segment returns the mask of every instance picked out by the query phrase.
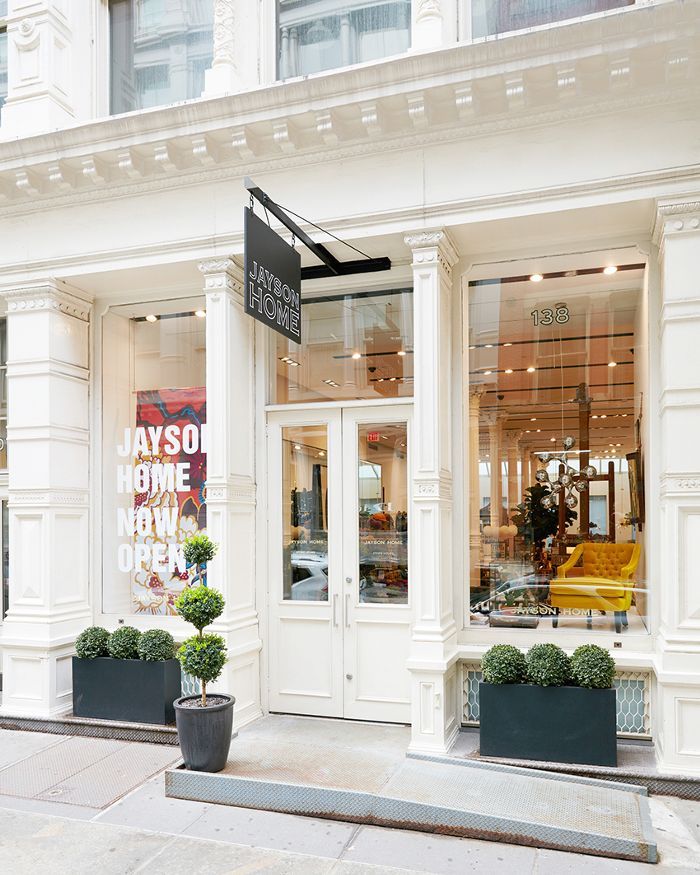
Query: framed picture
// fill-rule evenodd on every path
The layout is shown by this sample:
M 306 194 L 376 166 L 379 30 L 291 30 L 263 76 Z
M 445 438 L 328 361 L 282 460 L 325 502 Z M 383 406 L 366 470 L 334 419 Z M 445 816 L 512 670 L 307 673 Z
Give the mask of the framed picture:
M 628 463 L 628 472 L 630 492 L 630 496 L 631 516 L 634 523 L 638 526 L 641 532 L 644 521 L 645 504 L 644 503 L 644 485 L 641 454 L 640 449 L 625 455 Z

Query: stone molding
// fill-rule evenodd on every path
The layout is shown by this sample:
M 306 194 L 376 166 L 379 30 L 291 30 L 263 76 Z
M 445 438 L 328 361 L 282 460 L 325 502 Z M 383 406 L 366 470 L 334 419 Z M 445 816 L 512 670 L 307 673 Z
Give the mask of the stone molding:
M 85 490 L 76 491 L 30 490 L 9 490 L 9 507 L 25 508 L 33 507 L 74 507 L 86 510 L 89 508 L 90 500 L 89 492 Z
M 684 473 L 680 474 L 666 474 L 661 476 L 660 481 L 660 490 L 662 495 L 676 494 L 686 496 L 700 497 L 700 473 Z
M 414 479 L 413 492 L 413 499 L 418 501 L 425 500 L 451 501 L 453 496 L 452 485 L 452 480 L 446 477 L 442 477 L 438 479 L 433 478 L 427 479 Z
M 220 258 L 200 262 L 198 266 L 204 277 L 204 290 L 213 300 L 217 300 L 216 295 L 211 293 L 225 290 L 232 294 L 242 297 L 243 291 L 243 283 L 242 270 L 232 258 Z
M 212 66 L 218 66 L 224 64 L 235 66 L 234 0 L 215 0 L 214 9 L 213 48 L 213 59 Z
M 0 292 L 0 296 L 6 300 L 8 313 L 24 313 L 36 311 L 48 310 L 64 314 L 85 322 L 89 322 L 92 308 L 91 303 L 91 298 L 77 294 L 58 287 L 51 282 L 43 285 L 20 289 L 16 289 Z
M 662 247 L 664 239 L 671 235 L 690 232 L 698 232 L 700 228 L 700 195 L 692 195 L 687 199 L 683 198 L 676 201 L 657 201 L 657 211 L 652 239 L 656 246 Z

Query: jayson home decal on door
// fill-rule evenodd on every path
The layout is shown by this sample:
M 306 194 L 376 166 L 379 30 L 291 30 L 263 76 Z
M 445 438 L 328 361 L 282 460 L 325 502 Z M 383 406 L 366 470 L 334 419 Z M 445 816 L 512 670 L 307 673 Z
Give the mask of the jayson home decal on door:
M 301 343 L 301 256 L 264 222 L 249 209 L 245 210 L 245 312 L 296 343 Z

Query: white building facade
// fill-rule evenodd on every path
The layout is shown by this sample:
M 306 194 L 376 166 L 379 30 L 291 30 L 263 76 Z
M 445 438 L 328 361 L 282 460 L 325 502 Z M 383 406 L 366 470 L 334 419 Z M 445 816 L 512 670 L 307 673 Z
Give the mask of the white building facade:
M 231 656 L 218 687 L 235 695 L 238 726 L 268 711 L 411 724 L 414 751 L 445 752 L 463 724 L 479 722 L 475 691 L 481 655 L 494 643 L 599 644 L 611 650 L 618 668 L 620 732 L 653 739 L 661 771 L 700 776 L 700 299 L 700 1 L 458 0 L 8 0 L 0 5 L 0 295 L 4 309 L 1 473 L 3 590 L 1 637 L 3 715 L 48 717 L 70 712 L 74 638 L 89 625 L 166 628 L 181 640 L 188 630 L 172 609 L 176 594 L 193 578 L 178 547 L 187 535 L 203 529 L 221 546 L 207 577 L 227 598 L 218 628 Z M 366 254 L 391 258 L 389 271 L 307 279 L 302 286 L 302 344 L 293 344 L 243 312 L 243 220 L 248 175 L 341 260 L 362 258 L 326 231 Z M 596 558 L 567 589 L 557 574 L 582 543 Z

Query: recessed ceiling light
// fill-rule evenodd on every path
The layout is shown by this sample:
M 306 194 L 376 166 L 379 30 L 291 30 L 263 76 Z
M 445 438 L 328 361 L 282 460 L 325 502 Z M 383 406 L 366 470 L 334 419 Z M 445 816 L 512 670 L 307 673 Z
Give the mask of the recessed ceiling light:
M 511 347 L 512 345 L 511 341 L 503 344 L 504 347 Z
M 601 417 L 599 418 L 603 419 L 607 418 L 607 415 L 605 414 L 603 414 L 599 416 Z
M 492 373 L 492 371 L 490 370 L 486 370 L 485 372 L 484 370 L 484 375 L 491 375 Z
M 145 317 L 147 321 L 152 323 L 157 321 L 158 319 L 157 315 L 150 314 Z
M 321 457 L 325 456 L 325 451 L 321 450 L 319 453 L 320 458 Z
M 534 373 L 536 369 L 532 366 L 531 366 L 527 368 L 527 373 Z
M 528 429 L 524 431 L 526 432 L 524 433 L 529 433 L 532 431 Z
M 536 433 L 540 433 L 541 431 L 542 430 L 538 428 L 536 431 Z
M 206 311 L 200 309 L 195 311 L 194 315 L 199 318 L 205 318 L 206 316 Z
M 536 417 L 531 417 L 530 421 L 532 422 L 536 421 Z
M 611 361 L 608 363 L 608 367 L 611 368 L 618 366 L 616 361 Z
M 551 439 L 550 437 L 550 442 L 556 442 L 556 438 L 552 437 Z
M 528 278 L 533 282 L 539 282 L 543 280 L 543 275 L 539 273 L 534 273 Z
M 352 359 L 356 360 L 361 358 L 361 354 L 358 352 L 354 352 L 352 355 Z
M 301 450 L 301 446 L 299 444 L 295 444 L 297 445 L 294 445 L 294 449 L 297 450 Z
M 617 443 L 616 446 L 617 447 L 621 447 L 621 443 Z
M 474 345 L 470 345 L 469 348 L 469 350 L 474 350 L 476 347 Z
M 511 374 L 513 373 L 513 369 L 506 369 L 505 372 L 507 374 Z
M 397 354 L 397 355 L 402 357 L 406 355 L 406 351 L 404 350 L 399 350 Z
M 592 415 L 591 419 L 597 419 L 599 418 L 598 415 Z
M 396 377 L 392 377 L 388 379 L 390 380 L 388 381 L 392 382 L 395 382 L 397 378 Z
M 609 265 L 604 268 L 604 274 L 609 275 L 615 274 L 618 270 L 617 266 L 613 265 Z
M 485 348 L 493 348 L 493 344 L 485 344 Z

